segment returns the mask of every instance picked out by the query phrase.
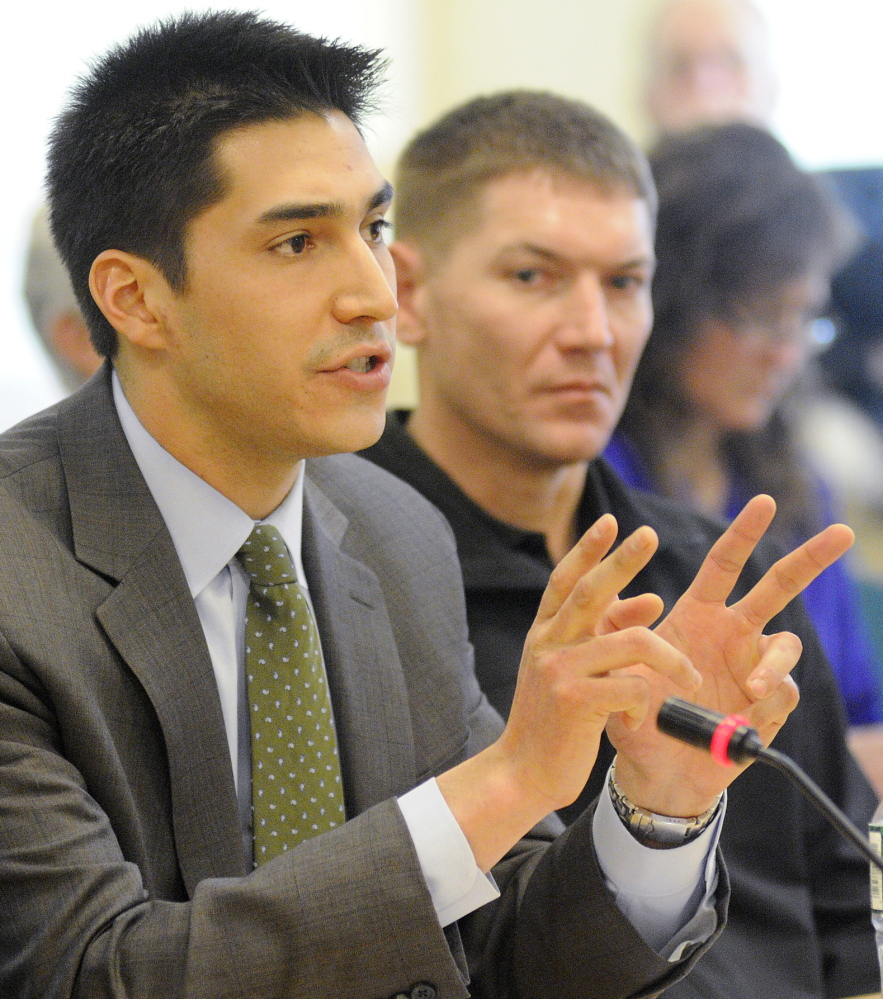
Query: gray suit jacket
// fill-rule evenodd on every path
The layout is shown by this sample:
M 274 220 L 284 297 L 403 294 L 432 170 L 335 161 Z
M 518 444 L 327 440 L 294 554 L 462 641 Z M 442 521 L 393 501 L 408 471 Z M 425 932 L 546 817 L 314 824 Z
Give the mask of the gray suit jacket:
M 316 608 L 338 725 L 349 822 L 248 874 L 241 847 L 233 779 L 216 684 L 201 627 L 169 534 L 129 451 L 110 399 L 107 370 L 76 396 L 0 436 L 0 995 L 7 997 L 330 997 L 359 999 L 453 997 L 472 995 L 531 999 L 649 994 L 683 974 L 690 962 L 670 967 L 642 944 L 603 885 L 591 847 L 590 815 L 555 841 L 547 828 L 522 841 L 495 870 L 502 898 L 442 933 L 395 797 L 489 743 L 501 727 L 474 680 L 454 545 L 448 527 L 433 508 L 393 477 L 351 455 L 308 462 L 304 526 L 304 562 Z M 726 895 L 725 876 L 719 891 L 721 922 Z

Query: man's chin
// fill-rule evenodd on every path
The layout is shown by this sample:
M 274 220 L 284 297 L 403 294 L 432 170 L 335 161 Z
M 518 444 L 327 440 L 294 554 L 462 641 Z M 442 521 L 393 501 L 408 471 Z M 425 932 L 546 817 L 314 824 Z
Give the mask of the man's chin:
M 607 395 L 600 395 L 590 400 L 555 405 L 551 410 L 534 412 L 533 419 L 528 418 L 523 425 L 525 430 L 534 440 L 538 449 L 550 456 L 558 456 L 563 463 L 591 460 L 599 456 L 607 445 L 621 414 L 621 407 L 615 405 Z
M 532 464 L 554 470 L 574 465 L 587 463 L 598 457 L 602 452 L 607 442 L 605 437 L 602 444 L 597 441 L 584 441 L 579 443 L 569 442 L 544 442 L 544 446 L 530 449 L 529 456 Z
M 549 427 L 549 432 L 543 436 L 538 449 L 549 462 L 564 465 L 590 461 L 598 457 L 607 445 L 612 432 L 593 427 L 588 430 L 583 427 L 577 428 L 566 426 L 556 431 Z
M 353 453 L 369 447 L 378 441 L 385 429 L 386 411 L 384 407 L 377 411 L 362 412 L 332 433 L 326 435 L 320 447 L 314 456 Z

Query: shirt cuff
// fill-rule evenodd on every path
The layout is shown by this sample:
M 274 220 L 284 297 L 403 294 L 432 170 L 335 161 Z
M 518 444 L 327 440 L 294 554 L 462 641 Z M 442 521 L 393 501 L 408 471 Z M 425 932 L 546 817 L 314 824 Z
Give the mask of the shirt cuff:
M 438 787 L 435 779 L 430 779 L 397 799 L 416 850 L 419 863 L 441 926 L 445 927 L 485 904 L 499 897 L 500 893 L 492 876 L 483 874 L 476 864 L 471 848 Z
M 658 850 L 643 846 L 631 834 L 617 815 L 605 783 L 593 820 L 593 838 L 599 865 L 618 906 L 645 942 L 662 957 L 673 962 L 682 959 L 688 951 L 709 939 L 718 926 L 714 901 L 718 878 L 716 853 L 726 806 L 726 794 L 713 821 L 695 840 L 674 849 Z

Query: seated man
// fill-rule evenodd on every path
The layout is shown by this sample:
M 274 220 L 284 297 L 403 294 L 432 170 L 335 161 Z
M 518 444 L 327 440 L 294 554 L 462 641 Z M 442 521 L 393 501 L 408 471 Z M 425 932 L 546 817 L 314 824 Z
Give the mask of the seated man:
M 610 122 L 584 105 L 547 94 L 520 92 L 473 100 L 414 138 L 398 166 L 395 257 L 399 286 L 399 336 L 417 347 L 420 403 L 414 414 L 392 414 L 382 440 L 365 454 L 415 486 L 445 513 L 455 532 L 466 587 L 467 612 L 479 683 L 502 714 L 518 709 L 525 682 L 518 674 L 522 645 L 573 543 L 600 516 L 613 513 L 624 535 L 647 523 L 659 534 L 659 553 L 621 595 L 652 591 L 670 608 L 678 603 L 723 528 L 668 501 L 627 490 L 598 456 L 616 424 L 650 328 L 654 191 L 645 159 Z M 869 915 L 867 867 L 775 772 L 756 766 L 732 788 L 722 842 L 733 882 L 729 922 L 719 942 L 667 996 L 765 999 L 843 996 L 877 991 L 879 981 Z M 800 634 L 805 650 L 795 671 L 802 702 L 776 739 L 861 826 L 871 816 L 874 796 L 845 747 L 843 713 L 834 681 L 800 602 L 793 603 L 772 623 Z M 604 785 L 613 750 L 605 743 L 582 799 L 561 815 L 579 824 L 582 808 Z M 752 557 L 736 591 L 744 594 L 773 560 L 765 548 Z M 632 737 L 612 715 L 607 729 L 621 757 Z M 714 692 L 707 682 L 694 697 L 704 703 Z M 709 640 L 718 649 L 729 640 L 720 633 Z

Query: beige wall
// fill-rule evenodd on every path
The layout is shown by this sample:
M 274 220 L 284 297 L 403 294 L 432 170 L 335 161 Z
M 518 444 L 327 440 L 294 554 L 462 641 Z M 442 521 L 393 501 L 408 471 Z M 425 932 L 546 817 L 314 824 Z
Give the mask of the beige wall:
M 424 66 L 423 103 L 424 121 L 429 121 L 450 107 L 478 93 L 514 87 L 550 89 L 588 101 L 604 111 L 639 139 L 643 128 L 640 112 L 638 79 L 641 66 L 642 44 L 648 19 L 658 0 L 467 0 L 422 0 Z

